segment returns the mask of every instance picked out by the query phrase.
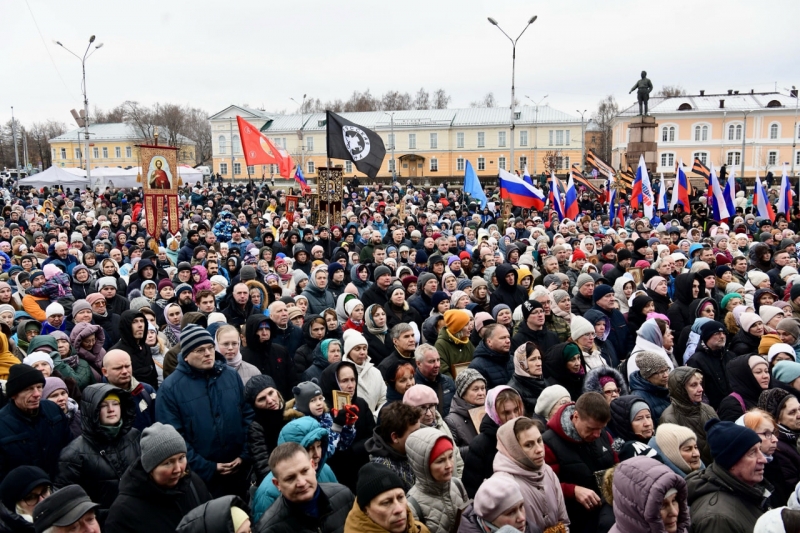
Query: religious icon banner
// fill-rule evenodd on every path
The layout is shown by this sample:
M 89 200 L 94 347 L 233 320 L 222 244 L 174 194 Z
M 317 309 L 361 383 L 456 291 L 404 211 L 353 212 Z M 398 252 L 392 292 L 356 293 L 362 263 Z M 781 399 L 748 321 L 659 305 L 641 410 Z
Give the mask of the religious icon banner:
M 162 219 L 167 218 L 169 231 L 173 234 L 179 233 L 180 227 L 180 221 L 178 215 L 178 188 L 182 183 L 178 175 L 177 154 L 177 148 L 168 146 L 159 146 L 139 145 L 140 171 L 137 181 L 142 183 L 144 193 L 145 223 L 147 233 L 156 238 L 160 235 Z

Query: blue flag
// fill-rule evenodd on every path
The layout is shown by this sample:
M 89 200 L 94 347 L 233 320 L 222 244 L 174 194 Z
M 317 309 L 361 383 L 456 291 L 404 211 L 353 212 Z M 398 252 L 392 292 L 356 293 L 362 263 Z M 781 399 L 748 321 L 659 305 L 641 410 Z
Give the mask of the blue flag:
M 464 188 L 464 192 L 470 195 L 474 199 L 479 201 L 482 208 L 486 207 L 488 202 L 486 195 L 474 170 L 469 160 L 467 160 L 465 165 Z

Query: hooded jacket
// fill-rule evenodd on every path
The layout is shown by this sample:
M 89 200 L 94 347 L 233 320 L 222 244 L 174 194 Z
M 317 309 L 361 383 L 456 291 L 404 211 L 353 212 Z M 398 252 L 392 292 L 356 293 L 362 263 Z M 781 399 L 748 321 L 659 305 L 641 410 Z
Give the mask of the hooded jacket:
M 727 470 L 714 463 L 704 469 L 692 473 L 686 478 L 693 533 L 714 533 L 722 531 L 733 533 L 752 533 L 757 520 L 769 508 L 768 495 L 772 488 L 766 480 L 754 486 L 748 485 L 736 478 Z
M 408 301 L 409 305 L 415 308 L 422 318 L 425 319 L 430 316 L 433 308 L 432 302 L 430 296 L 426 295 L 423 288 L 428 281 L 437 279 L 435 275 L 428 272 L 426 272 L 419 275 L 417 283 L 417 291 Z
M 176 371 L 163 381 L 156 405 L 156 416 L 158 421 L 172 426 L 184 437 L 187 447 L 187 458 L 190 466 L 203 480 L 210 481 L 216 472 L 216 464 L 229 462 L 239 458 L 248 459 L 250 454 L 246 446 L 247 438 L 247 429 L 254 417 L 253 408 L 244 400 L 244 386 L 236 371 L 229 367 L 221 354 L 217 353 L 213 367 L 206 371 L 197 369 L 186 362 L 182 352 Z
M 559 524 L 570 525 L 564 498 L 559 480 L 550 466 L 546 464 L 537 467 L 525 453 L 521 447 L 515 434 L 515 424 L 520 418 L 502 424 L 497 433 L 497 446 L 498 452 L 495 456 L 493 464 L 495 475 L 499 473 L 507 474 L 515 480 L 522 494 L 525 504 L 526 518 L 542 531 Z
M 416 431 L 406 440 L 406 451 L 417 481 L 408 493 L 408 498 L 413 498 L 422 512 L 422 516 L 417 516 L 415 506 L 410 506 L 415 514 L 415 519 L 424 523 L 432 533 L 449 533 L 455 525 L 459 510 L 466 504 L 469 499 L 461 480 L 455 477 L 446 482 L 437 482 L 430 473 L 431 452 L 439 438 L 449 438 L 441 432 L 433 428 L 425 427 Z
M 578 374 L 573 373 L 568 370 L 566 366 L 567 361 L 563 355 L 565 349 L 567 345 L 576 343 L 560 343 L 555 346 L 545 353 L 543 359 L 543 373 L 547 386 L 558 384 L 566 388 L 570 392 L 570 397 L 574 402 L 582 394 L 583 382 L 586 372 L 586 367 L 582 352 L 578 347 L 582 368 L 582 372 Z
M 692 522 L 687 502 L 688 491 L 683 477 L 671 471 L 668 467 L 649 457 L 635 457 L 621 463 L 614 473 L 613 487 L 615 524 L 611 529 L 610 533 L 638 533 L 645 531 L 652 533 L 666 533 L 660 511 L 667 492 L 673 489 L 677 490 L 677 500 L 679 505 L 677 529 L 677 533 L 688 533 Z M 647 524 L 647 528 L 643 530 L 643 524 Z
M 728 362 L 735 358 L 735 354 L 724 348 L 714 351 L 710 350 L 705 343 L 701 342 L 690 359 L 686 362 L 687 366 L 700 370 L 704 377 L 703 387 L 712 408 L 719 408 L 721 401 L 732 391 L 726 366 Z
M 351 362 L 357 371 L 357 389 L 358 397 L 364 401 L 376 419 L 379 408 L 386 402 L 387 387 L 381 373 L 373 363 L 369 354 L 362 365 L 358 365 L 346 355 L 342 359 L 343 362 Z M 361 413 L 362 416 L 367 413 Z
M 327 291 L 327 286 L 322 288 L 317 285 L 316 277 L 312 273 L 308 283 L 302 293 L 309 301 L 307 314 L 322 314 L 325 309 L 330 308 L 335 308 L 336 304 L 336 300 L 331 292 Z
M 318 382 L 322 373 L 330 364 L 327 354 L 327 351 L 333 343 L 338 341 L 329 339 L 325 339 L 318 343 L 312 353 L 312 365 L 306 369 L 300 377 L 300 381 L 310 381 L 315 380 Z M 342 344 L 339 340 L 340 351 L 342 348 Z M 323 353 L 323 345 L 327 346 Z
M 230 509 L 235 506 L 247 512 L 248 506 L 239 496 L 228 495 L 207 502 L 191 510 L 181 521 L 175 531 L 179 533 L 236 533 Z
M 642 377 L 640 371 L 636 370 L 630 377 L 630 384 L 631 394 L 640 397 L 649 405 L 654 423 L 658 421 L 663 413 L 670 404 L 668 388 L 655 385 Z
M 750 355 L 741 355 L 727 363 L 727 373 L 732 393 L 738 393 L 745 405 L 744 411 L 738 398 L 730 394 L 722 399 L 717 410 L 718 416 L 721 420 L 734 422 L 748 410 L 758 406 L 759 398 L 763 390 L 755 378 L 749 365 Z
M 371 287 L 373 283 L 368 280 L 364 281 L 359 278 L 358 273 L 358 269 L 364 264 L 356 264 L 351 267 L 350 272 L 350 281 L 356 288 L 358 292 L 358 297 L 360 300 L 363 296 L 365 291 Z
M 155 266 L 149 258 L 145 258 L 140 260 L 137 267 L 137 274 L 136 279 L 130 282 L 127 287 L 127 294 L 129 295 L 133 289 L 140 290 L 142 285 L 145 281 L 151 280 L 157 283 L 157 270 Z M 145 275 L 145 268 L 149 268 L 149 274 Z
M 686 390 L 686 383 L 698 372 L 695 368 L 684 366 L 676 369 L 670 374 L 668 382 L 671 403 L 660 417 L 659 424 L 671 423 L 687 427 L 693 430 L 697 439 L 697 445 L 704 463 L 709 464 L 713 461 L 708 444 L 704 427 L 706 422 L 713 418 L 717 418 L 717 414 L 710 405 L 703 403 L 696 404 L 691 401 Z
M 693 320 L 690 310 L 690 305 L 694 299 L 692 295 L 692 288 L 694 280 L 698 280 L 699 284 L 699 295 L 705 294 L 705 281 L 698 273 L 690 274 L 678 274 L 675 280 L 675 300 L 668 310 L 667 315 L 670 321 L 670 328 L 675 336 L 678 337 L 685 326 L 693 324 Z
M 614 438 L 614 447 L 615 451 L 619 451 L 626 442 L 646 442 L 648 440 L 634 433 L 631 420 L 631 410 L 635 403 L 642 401 L 640 398 L 631 394 L 626 396 L 621 396 L 613 400 L 610 405 L 611 419 L 606 428 Z
M 284 347 L 274 343 L 274 337 L 278 327 L 263 314 L 250 315 L 245 324 L 245 334 L 246 346 L 242 347 L 241 351 L 244 361 L 257 367 L 261 373 L 271 376 L 275 381 L 278 390 L 284 398 L 293 398 L 292 387 L 299 382 L 295 370 L 293 362 Z M 270 341 L 260 342 L 258 334 L 258 326 L 265 321 L 269 322 L 271 333 Z
M 491 295 L 490 300 L 490 305 L 493 309 L 497 304 L 505 304 L 509 306 L 512 311 L 514 310 L 528 299 L 527 291 L 521 287 L 517 285 L 517 271 L 510 263 L 503 263 L 496 267 L 495 274 L 498 281 L 498 286 Z M 514 273 L 514 281 L 510 285 L 505 277 L 510 273 Z
M 757 354 L 761 338 L 753 335 L 741 328 L 732 338 L 729 345 L 729 349 L 738 356 L 742 356 L 748 354 Z
M 82 426 L 82 435 L 73 440 L 61 453 L 59 461 L 59 471 L 54 481 L 55 486 L 62 487 L 72 484 L 79 484 L 84 488 L 92 501 L 100 505 L 100 514 L 103 519 L 118 495 L 119 482 L 128 467 L 136 462 L 140 455 L 140 431 L 132 427 L 137 414 L 134 402 L 130 394 L 108 383 L 92 385 L 84 389 L 81 404 Z M 121 421 L 115 437 L 100 425 L 100 403 L 112 392 L 120 398 Z
M 604 377 L 609 377 L 613 378 L 619 390 L 620 397 L 629 394 L 627 386 L 623 377 L 618 371 L 610 367 L 603 366 L 592 370 L 587 373 L 584 379 L 583 388 L 583 392 L 596 392 L 602 395 L 604 394 L 602 386 L 600 384 L 600 379 Z
M 301 375 L 305 370 L 309 368 L 313 362 L 313 352 L 320 342 L 320 339 L 315 339 L 311 337 L 310 328 L 314 320 L 321 318 L 321 316 L 316 314 L 307 314 L 303 322 L 302 331 L 304 342 L 296 351 L 293 358 L 294 359 L 295 371 L 297 375 Z M 325 330 L 327 333 L 327 326 Z
M 146 383 L 155 389 L 158 389 L 158 377 L 155 365 L 149 348 L 145 343 L 147 328 L 147 320 L 141 312 L 129 310 L 122 313 L 120 317 L 120 326 L 119 331 L 120 341 L 113 346 L 112 349 L 119 349 L 128 353 L 131 359 L 133 376 L 140 382 Z M 134 338 L 132 329 L 133 321 L 137 318 L 141 318 L 145 323 L 143 336 L 138 340 Z

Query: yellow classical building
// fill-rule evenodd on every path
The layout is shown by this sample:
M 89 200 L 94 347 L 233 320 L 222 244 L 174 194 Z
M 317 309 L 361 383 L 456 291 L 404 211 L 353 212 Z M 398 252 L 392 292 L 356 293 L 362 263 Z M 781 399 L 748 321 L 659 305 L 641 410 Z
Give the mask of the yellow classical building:
M 540 174 L 545 167 L 545 158 L 563 172 L 573 163 L 581 163 L 583 143 L 580 117 L 569 115 L 545 105 L 536 107 L 522 106 L 515 110 L 514 159 L 512 166 L 510 150 L 511 143 L 510 110 L 503 108 L 481 108 L 348 113 L 340 114 L 348 120 L 377 132 L 388 150 L 378 177 L 389 178 L 395 169 L 398 179 L 440 178 L 463 179 L 466 161 L 470 161 L 478 176 L 488 181 L 497 176 L 499 168 L 520 170 L 527 166 L 531 174 Z M 307 177 L 315 178 L 318 167 L 327 165 L 326 152 L 326 113 L 278 115 L 233 105 L 210 117 L 213 141 L 213 171 L 225 178 L 269 178 L 277 171 L 268 165 L 246 168 L 236 121 L 237 114 L 250 122 L 291 154 L 296 165 L 300 166 Z M 343 166 L 345 178 L 364 177 L 350 161 L 333 160 L 331 164 Z
M 90 137 L 89 158 L 91 168 L 128 168 L 138 166 L 138 150 L 135 145 L 144 143 L 142 139 L 132 126 L 124 123 L 90 124 L 89 131 Z M 61 167 L 85 168 L 84 147 L 84 129 L 80 128 L 68 132 L 49 140 L 52 152 L 53 165 Z M 179 137 L 181 144 L 178 154 L 179 164 L 195 165 L 195 142 L 181 135 Z
M 718 168 L 726 163 L 729 174 L 732 170 L 740 177 L 744 166 L 744 176 L 754 177 L 757 172 L 763 178 L 768 171 L 780 176 L 784 164 L 796 172 L 800 171 L 800 152 L 796 147 L 800 132 L 797 122 L 797 98 L 774 92 L 763 93 L 731 91 L 721 94 L 707 94 L 700 90 L 700 94 L 668 98 L 656 97 L 649 99 L 649 114 L 655 117 L 658 126 L 656 140 L 658 145 L 657 172 L 672 174 L 679 159 L 690 168 L 695 157 L 699 158 L 704 164 Z M 630 166 L 635 169 L 639 161 L 626 161 L 628 138 L 628 126 L 633 116 L 638 115 L 638 103 L 619 114 L 613 123 L 612 164 L 615 168 Z

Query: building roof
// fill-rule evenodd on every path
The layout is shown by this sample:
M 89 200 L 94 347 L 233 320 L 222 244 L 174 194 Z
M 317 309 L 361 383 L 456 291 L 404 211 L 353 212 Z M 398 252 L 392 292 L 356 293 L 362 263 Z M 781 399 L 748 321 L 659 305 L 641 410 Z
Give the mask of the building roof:
M 673 97 L 651 97 L 648 102 L 650 114 L 656 115 L 660 114 L 687 113 L 704 113 L 726 111 L 750 111 L 770 109 L 795 109 L 795 99 L 777 92 L 768 92 L 766 93 L 758 93 L 730 94 L 726 93 L 716 94 L 692 95 Z M 620 116 L 633 116 L 638 115 L 638 102 L 620 112 Z M 724 108 L 720 108 L 720 100 L 724 100 Z
M 402 110 L 394 112 L 394 129 L 429 127 L 433 128 L 442 127 L 507 125 L 510 121 L 510 111 L 506 108 L 467 108 L 463 109 Z M 326 116 L 325 112 L 321 113 L 286 115 L 276 116 L 263 127 L 261 131 L 299 131 L 302 122 L 304 131 L 324 131 Z M 546 105 L 540 105 L 538 111 L 532 106 L 517 107 L 516 112 L 521 114 L 515 123 L 521 125 L 529 124 L 580 123 L 580 118 L 554 109 Z M 392 119 L 388 112 L 380 111 L 339 113 L 343 118 L 370 129 L 377 130 L 389 130 L 392 126 Z
M 90 124 L 89 129 L 90 137 L 90 141 L 94 142 L 115 141 L 133 141 L 143 139 L 133 126 L 125 123 L 108 123 L 106 124 Z M 83 140 L 84 136 L 84 128 L 76 128 L 54 138 L 49 140 L 50 143 L 59 142 L 73 142 L 78 139 Z M 183 144 L 188 144 L 195 145 L 194 141 L 180 134 L 179 138 Z M 164 128 L 160 128 L 160 133 L 159 137 L 163 139 L 167 137 L 167 133 Z
M 244 111 L 243 118 L 258 118 L 269 121 L 279 116 L 280 115 L 263 110 L 250 108 L 251 107 L 236 105 L 231 105 L 208 117 L 210 121 L 222 117 L 227 119 L 228 112 L 232 110 L 239 110 Z

